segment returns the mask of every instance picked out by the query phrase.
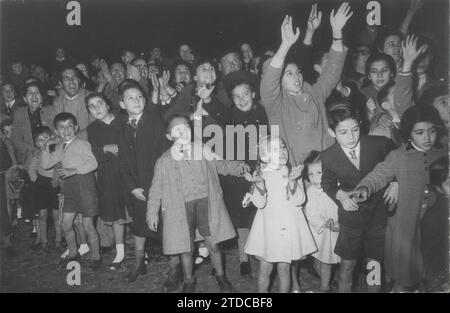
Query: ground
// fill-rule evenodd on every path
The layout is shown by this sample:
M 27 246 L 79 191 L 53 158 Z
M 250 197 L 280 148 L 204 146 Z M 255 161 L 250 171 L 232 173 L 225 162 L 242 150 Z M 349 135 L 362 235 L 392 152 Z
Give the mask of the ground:
M 135 283 L 128 283 L 124 281 L 127 270 L 133 268 L 134 264 L 132 240 L 126 239 L 130 243 L 126 245 L 127 257 L 124 268 L 112 272 L 107 266 L 112 260 L 114 256 L 114 250 L 103 255 L 103 267 L 95 272 L 85 268 L 82 262 L 81 273 L 81 286 L 69 286 L 66 282 L 66 277 L 69 272 L 66 268 L 58 268 L 59 255 L 56 251 L 48 253 L 38 252 L 29 249 L 32 241 L 29 237 L 31 230 L 31 225 L 26 225 L 21 222 L 21 227 L 12 242 L 17 255 L 14 259 L 6 260 L 3 256 L 1 261 L 0 292 L 18 292 L 22 293 L 43 292 L 53 293 L 58 292 L 137 292 L 141 293 L 150 292 L 164 292 L 163 285 L 168 267 L 168 260 L 151 261 L 147 266 L 148 274 L 139 277 Z M 257 292 L 257 285 L 256 272 L 258 268 L 258 263 L 256 259 L 251 260 L 253 273 L 252 277 L 241 277 L 239 270 L 239 260 L 237 248 L 230 242 L 224 250 L 227 275 L 237 292 L 244 293 Z M 205 264 L 196 271 L 197 285 L 196 292 L 220 292 L 214 278 L 211 274 L 212 264 Z M 309 274 L 304 266 L 300 271 L 300 281 L 304 292 L 318 292 L 320 284 L 319 279 Z M 271 291 L 277 292 L 276 280 Z M 180 287 L 176 292 L 182 292 Z

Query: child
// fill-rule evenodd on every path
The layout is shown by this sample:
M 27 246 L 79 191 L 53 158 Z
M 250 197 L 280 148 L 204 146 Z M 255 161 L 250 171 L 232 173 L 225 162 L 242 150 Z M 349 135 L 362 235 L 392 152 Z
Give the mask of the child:
M 59 222 L 58 209 L 58 198 L 59 188 L 52 187 L 52 180 L 54 173 L 54 169 L 44 170 L 41 166 L 41 157 L 48 141 L 52 135 L 51 129 L 45 126 L 42 126 L 37 128 L 33 136 L 36 147 L 39 149 L 33 156 L 28 169 L 28 173 L 30 180 L 34 183 L 33 190 L 33 197 L 35 210 L 39 215 L 38 224 L 39 222 L 40 240 L 39 248 L 45 252 L 49 252 L 47 236 L 47 225 L 48 211 L 51 211 L 56 234 L 55 243 L 57 248 L 61 248 L 61 227 Z
M 347 51 L 342 42 L 342 30 L 353 13 L 348 3 L 344 2 L 336 12 L 332 10 L 330 20 L 333 32 L 333 41 L 327 59 L 327 63 L 316 83 L 312 85 L 305 82 L 301 71 L 294 62 L 284 62 L 290 49 L 298 39 L 300 34 L 298 28 L 294 33 L 291 17 L 286 16 L 281 27 L 282 42 L 277 52 L 270 61 L 270 65 L 263 72 L 261 83 L 261 102 L 267 113 L 270 125 L 280 125 L 280 135 L 286 143 L 290 158 L 290 162 L 294 165 L 302 163 L 308 152 L 312 150 L 321 150 L 331 145 L 333 141 L 327 132 L 326 113 L 325 102 L 327 98 L 339 82 L 343 68 Z
M 77 119 L 70 113 L 64 112 L 56 115 L 54 122 L 54 126 L 58 135 L 57 139 L 49 140 L 46 147 L 42 153 L 41 162 L 41 167 L 46 170 L 55 167 L 58 174 L 63 180 L 62 189 L 64 196 L 64 203 L 62 221 L 62 226 L 66 242 L 69 249 L 69 253 L 67 257 L 61 264 L 81 259 L 77 249 L 76 239 L 73 224 L 77 213 L 81 214 L 84 228 L 87 234 L 91 254 L 90 257 L 90 269 L 97 270 L 101 264 L 101 260 L 99 252 L 99 241 L 98 234 L 94 226 L 93 218 L 98 215 L 98 202 L 96 185 L 94 172 L 97 168 L 98 164 L 92 152 L 90 144 L 87 141 L 77 138 L 76 134 L 78 130 Z
M 121 129 L 121 123 L 109 110 L 109 106 L 105 97 L 101 94 L 97 93 L 93 93 L 86 98 L 86 104 L 90 113 L 96 119 L 87 127 L 88 139 L 91 144 L 93 153 L 95 156 L 99 165 L 97 172 L 97 180 L 99 192 L 100 216 L 103 221 L 108 225 L 112 225 L 116 247 L 116 255 L 110 267 L 113 270 L 119 268 L 125 258 L 124 243 L 124 231 L 126 219 L 125 206 L 125 198 L 124 189 L 121 182 L 118 154 L 118 145 Z
M 372 84 L 363 90 L 370 99 L 372 106 L 368 105 L 368 109 L 371 131 L 381 131 L 390 138 L 395 137 L 391 135 L 390 129 L 398 128 L 398 124 L 404 111 L 413 104 L 412 69 L 416 59 L 426 50 L 426 45 L 419 48 L 417 44 L 418 40 L 413 34 L 405 39 L 402 45 L 403 57 L 403 61 L 394 84 L 395 71 L 393 67 L 392 59 L 385 55 L 372 55 L 367 62 L 368 68 L 368 77 Z M 393 129 L 393 133 L 397 132 Z
M 16 215 L 16 210 L 19 206 L 19 201 L 20 191 L 23 185 L 23 180 L 19 180 L 19 169 L 15 155 L 13 146 L 11 142 L 12 129 L 12 125 L 13 121 L 9 118 L 7 118 L 0 123 L 1 128 L 0 133 L 1 140 L 3 144 L 4 149 L 7 154 L 8 155 L 2 156 L 10 159 L 12 163 L 11 167 L 5 171 L 5 180 L 6 184 L 4 192 L 5 192 L 7 209 L 8 207 L 9 220 L 13 228 L 18 226 L 17 215 L 21 216 L 21 208 L 19 214 Z
M 126 278 L 128 282 L 135 282 L 139 275 L 146 274 L 146 269 L 144 261 L 144 251 L 146 238 L 155 238 L 156 234 L 149 229 L 145 221 L 146 203 L 146 198 L 153 176 L 155 163 L 164 150 L 165 146 L 164 129 L 164 125 L 157 111 L 150 107 L 146 106 L 146 100 L 141 85 L 135 81 L 127 79 L 119 85 L 120 105 L 122 109 L 126 110 L 128 117 L 123 121 L 119 138 L 118 152 L 121 177 L 126 191 L 128 195 L 127 202 L 128 212 L 132 218 L 131 229 L 134 236 L 136 265 L 135 269 L 129 272 Z
M 184 278 L 183 293 L 195 292 L 195 279 L 193 275 L 193 242 L 196 228 L 204 239 L 215 268 L 215 277 L 221 291 L 232 291 L 232 285 L 225 276 L 221 253 L 217 244 L 236 236 L 223 200 L 219 181 L 218 174 L 240 176 L 248 169 L 245 163 L 220 160 L 210 158 L 215 155 L 205 145 L 203 150 L 201 144 L 191 143 L 191 132 L 188 119 L 181 115 L 174 115 L 169 122 L 167 138 L 173 142 L 172 148 L 165 152 L 158 160 L 155 166 L 155 173 L 149 193 L 147 212 L 147 222 L 150 229 L 156 231 L 159 219 L 158 214 L 162 204 L 163 210 L 163 248 L 165 255 L 181 254 L 181 259 Z M 200 154 L 200 161 L 196 153 Z
M 439 146 L 439 128 L 443 126 L 437 110 L 429 106 L 418 105 L 410 108 L 404 113 L 401 122 L 401 131 L 406 144 L 392 152 L 359 182 L 355 189 L 355 194 L 361 201 L 365 201 L 370 195 L 376 194 L 395 178 L 398 182 L 399 186 L 397 208 L 388 221 L 385 250 L 385 265 L 387 277 L 394 281 L 393 292 L 407 291 L 409 287 L 415 289 L 425 278 L 425 269 L 421 249 L 420 222 L 429 205 L 430 189 L 427 185 L 430 181 L 430 165 L 440 158 L 446 156 L 447 151 Z
M 361 255 L 359 247 L 363 246 L 368 260 L 375 260 L 379 262 L 383 259 L 383 255 L 387 215 L 387 206 L 383 198 L 384 189 L 374 194 L 367 203 L 358 205 L 354 199 L 350 198 L 350 193 L 363 177 L 379 163 L 384 160 L 386 156 L 395 146 L 393 142 L 386 137 L 374 136 L 360 136 L 359 115 L 345 103 L 333 106 L 329 113 L 330 134 L 338 141 L 332 146 L 321 153 L 322 167 L 322 186 L 325 193 L 338 205 L 339 233 L 334 251 L 341 259 L 339 285 L 339 292 L 350 292 L 352 285 L 352 277 L 357 258 Z M 368 286 L 370 292 L 378 292 L 380 286 Z
M 258 277 L 258 292 L 268 292 L 270 277 L 274 263 L 277 263 L 277 271 L 280 283 L 279 288 L 280 292 L 289 292 L 291 282 L 291 262 L 301 259 L 307 255 L 317 251 L 314 240 L 301 208 L 305 200 L 303 188 L 296 180 L 301 176 L 303 165 L 293 168 L 290 172 L 287 166 L 288 160 L 288 153 L 284 143 L 279 137 L 266 137 L 260 140 L 258 151 L 261 164 L 262 175 L 255 172 L 252 176 L 247 174 L 247 180 L 255 182 L 252 194 L 252 202 L 259 209 L 255 216 L 245 248 L 247 254 L 254 255 L 261 261 Z
M 242 144 L 238 144 L 239 138 L 234 132 L 223 137 L 226 143 L 228 136 L 232 136 L 234 145 L 225 148 L 225 150 L 234 148 L 233 160 L 244 160 L 249 166 L 254 168 L 256 165 L 256 142 L 252 143 L 253 135 L 260 139 L 260 128 L 268 125 L 267 116 L 264 109 L 257 100 L 253 85 L 248 80 L 242 79 L 237 79 L 232 82 L 229 93 L 234 105 L 230 108 L 229 119 L 224 123 L 227 125 L 244 125 L 244 127 L 256 127 L 256 132 L 252 134 L 246 134 L 245 140 Z M 243 208 L 242 204 L 242 200 L 245 194 L 249 189 L 250 183 L 243 178 L 230 176 L 222 176 L 221 183 L 224 193 L 224 200 L 234 226 L 238 235 L 238 243 L 240 267 L 240 271 L 241 275 L 251 275 L 251 269 L 248 256 L 244 251 L 244 247 L 257 209 L 252 205 Z
M 339 230 L 338 215 L 338 207 L 328 196 L 322 189 L 321 185 L 322 171 L 322 167 L 319 152 L 313 150 L 305 160 L 304 165 L 304 179 L 310 183 L 310 185 L 307 190 L 307 200 L 305 208 L 305 213 L 318 249 L 318 251 L 312 255 L 315 259 L 315 267 L 320 274 L 321 282 L 320 290 L 323 292 L 330 292 L 330 284 L 332 265 L 340 262 L 340 258 L 334 252 Z

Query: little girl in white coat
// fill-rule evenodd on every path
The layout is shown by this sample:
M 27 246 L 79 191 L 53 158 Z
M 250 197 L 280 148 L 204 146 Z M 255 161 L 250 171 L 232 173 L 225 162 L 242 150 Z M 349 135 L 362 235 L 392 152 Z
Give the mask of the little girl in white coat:
M 250 255 L 255 255 L 260 262 L 258 285 L 259 292 L 267 292 L 274 263 L 277 263 L 277 271 L 280 282 L 279 286 L 280 292 L 289 292 L 291 283 L 290 266 L 292 261 L 298 260 L 317 250 L 314 240 L 302 210 L 302 206 L 305 200 L 305 196 L 302 185 L 296 181 L 301 176 L 303 165 L 290 169 L 286 165 L 288 161 L 288 152 L 282 140 L 277 137 L 267 137 L 260 140 L 258 152 L 261 163 L 261 172 L 256 172 L 252 175 L 247 174 L 247 179 L 253 183 L 251 194 L 251 200 L 258 209 L 253 222 L 245 248 L 245 252 Z
M 319 250 L 312 255 L 315 259 L 315 269 L 320 273 L 321 283 L 321 291 L 326 292 L 330 291 L 330 284 L 332 264 L 336 264 L 340 262 L 340 258 L 334 252 L 339 229 L 338 218 L 338 208 L 335 202 L 323 191 L 321 187 L 322 168 L 319 151 L 312 151 L 309 156 L 305 159 L 304 166 L 305 166 L 303 178 L 311 184 L 307 189 L 307 200 L 304 212 L 306 216 L 318 249 Z

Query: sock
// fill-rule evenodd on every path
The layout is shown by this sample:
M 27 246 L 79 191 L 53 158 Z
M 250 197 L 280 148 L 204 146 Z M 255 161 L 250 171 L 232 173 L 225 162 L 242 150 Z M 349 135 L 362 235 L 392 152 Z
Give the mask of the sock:
M 17 209 L 17 214 L 16 215 L 18 219 L 21 219 L 22 217 L 22 208 L 20 207 L 18 208 Z
M 124 245 L 123 243 L 121 244 L 116 244 L 116 255 L 113 261 L 113 263 L 117 263 L 121 262 L 124 258 L 125 256 L 124 249 Z
M 144 258 L 145 253 L 144 250 L 135 250 L 135 254 L 136 264 L 138 266 L 140 265 Z
M 60 257 L 60 258 L 64 258 L 63 259 L 67 257 L 69 254 L 69 249 L 67 249 Z
M 199 250 L 199 256 L 201 256 L 205 257 L 205 258 L 209 256 L 209 252 L 207 248 L 205 247 L 200 247 Z M 202 261 L 202 259 L 198 257 L 195 260 L 195 264 L 200 264 Z
M 90 249 L 89 248 L 88 244 L 86 243 L 82 244 L 81 244 L 78 250 L 78 251 L 81 256 L 89 252 Z

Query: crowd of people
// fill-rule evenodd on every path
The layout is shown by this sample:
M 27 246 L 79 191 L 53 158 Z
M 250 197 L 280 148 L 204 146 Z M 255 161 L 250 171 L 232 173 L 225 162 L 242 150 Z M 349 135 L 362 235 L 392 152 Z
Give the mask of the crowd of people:
M 433 67 L 438 58 L 437 43 L 425 33 L 408 33 L 409 23 L 425 1 L 413 0 L 400 30 L 382 26 L 364 26 L 357 41 L 347 47 L 344 28 L 353 15 L 351 6 L 346 2 L 328 13 L 320 11 L 316 3 L 311 8 L 304 34 L 294 27 L 292 17 L 286 15 L 281 25 L 281 43 L 277 49 L 256 54 L 249 43 L 241 43 L 239 52 L 231 49 L 214 58 L 200 58 L 187 43 L 180 45 L 176 58 L 163 57 L 161 47 L 154 47 L 148 56 L 139 55 L 131 49 L 123 49 L 119 60 L 107 61 L 96 55 L 87 62 L 70 58 L 63 48 L 58 48 L 51 68 L 12 59 L 7 73 L 2 76 L 0 166 L 2 252 L 8 259 L 16 257 L 13 237 L 24 219 L 33 224 L 34 238 L 31 247 L 37 253 L 59 252 L 60 264 L 83 260 L 83 268 L 95 271 L 105 265 L 114 272 L 124 265 L 127 233 L 132 232 L 135 264 L 125 277 L 130 284 L 146 273 L 149 257 L 160 254 L 167 256 L 168 276 L 164 284 L 167 291 L 196 292 L 195 269 L 212 261 L 214 276 L 221 291 L 235 291 L 227 277 L 221 243 L 235 239 L 239 253 L 240 275 L 252 275 L 250 257 L 258 260 L 258 292 L 268 292 L 272 272 L 276 266 L 279 292 L 302 292 L 298 268 L 303 265 L 320 279 L 320 292 L 331 292 L 334 275 L 340 292 L 350 292 L 355 289 L 354 276 L 372 262 L 380 264 L 379 282 L 367 285 L 367 291 L 427 291 L 448 289 L 448 142 L 449 118 L 447 81 L 434 76 Z M 320 51 L 313 46 L 314 33 L 326 22 L 332 27 L 332 41 L 328 50 Z M 249 133 L 241 140 L 224 130 L 227 125 L 257 126 L 256 141 Z M 217 146 L 213 133 L 206 131 L 211 125 L 222 130 L 222 137 L 232 136 L 234 145 Z M 116 256 L 109 265 L 102 261 L 103 250 L 112 246 Z M 277 133 L 259 133 L 263 126 L 276 126 Z

